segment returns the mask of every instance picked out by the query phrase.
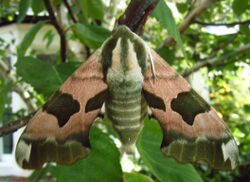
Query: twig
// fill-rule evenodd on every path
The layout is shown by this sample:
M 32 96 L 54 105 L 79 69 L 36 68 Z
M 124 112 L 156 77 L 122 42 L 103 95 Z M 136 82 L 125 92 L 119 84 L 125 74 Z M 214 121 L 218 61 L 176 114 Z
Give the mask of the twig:
M 12 133 L 22 127 L 26 125 L 31 118 L 32 118 L 35 113 L 35 112 L 29 114 L 28 115 L 17 120 L 9 123 L 5 125 L 2 127 L 0 127 L 0 137 L 1 137 L 8 134 Z
M 40 16 L 26 15 L 23 21 L 21 22 L 24 23 L 32 23 L 34 24 L 40 21 L 49 20 L 50 20 L 48 16 Z M 18 16 L 19 15 L 12 15 L 13 17 L 13 19 L 9 20 L 6 15 L 6 17 L 1 17 L 0 20 L 0 27 L 12 24 L 16 24 Z
M 191 68 L 186 70 L 182 75 L 182 76 L 186 77 L 193 73 L 197 71 L 201 68 L 211 65 L 214 66 L 216 64 L 220 63 L 225 60 L 233 56 L 235 56 L 241 53 L 243 53 L 250 50 L 250 43 L 248 44 L 247 44 L 238 48 L 231 52 L 225 55 L 222 55 L 222 56 L 210 59 L 209 59 L 199 62 L 196 64 Z
M 124 13 L 118 20 L 118 25 L 125 25 L 129 27 L 133 32 L 140 34 L 142 31 L 142 29 L 148 17 L 156 6 L 159 1 L 160 0 L 132 0 L 128 6 Z
M 36 109 L 36 105 L 31 99 L 26 97 L 25 95 L 25 91 L 19 83 L 17 82 L 16 77 L 15 77 L 9 73 L 9 71 L 7 65 L 2 61 L 0 61 L 0 75 L 2 75 L 5 79 L 10 81 L 12 83 L 12 87 L 15 92 L 17 92 L 26 104 L 28 108 L 30 111 L 34 111 Z
M 243 168 L 250 167 L 250 162 L 243 162 L 245 163 L 241 163 L 237 166 Z
M 64 3 L 66 7 L 71 18 L 74 23 L 77 23 L 77 20 L 73 13 L 69 4 L 67 0 L 63 0 Z
M 62 62 L 66 62 L 66 39 L 63 28 L 59 24 L 55 16 L 54 11 L 52 7 L 52 5 L 50 1 L 51 0 L 44 0 L 44 3 L 47 10 L 48 11 L 51 22 L 53 24 L 57 31 L 60 37 L 60 41 L 61 51 L 60 49 L 61 55 L 61 60 Z
M 243 25 L 248 25 L 250 24 L 250 20 L 236 22 L 228 23 L 215 23 L 207 22 L 203 22 L 196 20 L 194 20 L 193 23 L 206 26 L 228 26 Z
M 197 17 L 201 15 L 208 7 L 216 1 L 212 0 L 205 0 L 201 1 L 196 1 L 202 3 L 196 4 L 196 7 L 189 13 L 188 14 L 184 19 L 182 23 L 181 23 L 179 27 L 179 31 L 181 34 L 184 33 Z M 171 37 L 169 37 L 164 40 L 164 41 L 159 47 L 159 49 L 164 47 L 173 43 L 175 43 L 174 39 Z

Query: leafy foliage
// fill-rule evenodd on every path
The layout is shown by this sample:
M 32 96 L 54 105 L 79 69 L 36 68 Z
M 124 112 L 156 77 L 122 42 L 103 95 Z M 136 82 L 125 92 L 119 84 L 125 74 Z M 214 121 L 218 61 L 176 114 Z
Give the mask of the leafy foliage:
M 145 124 L 143 130 L 139 138 L 138 139 L 137 146 L 142 159 L 152 173 L 161 181 L 179 181 L 188 182 L 193 180 L 198 182 L 202 181 L 202 180 L 199 175 L 193 167 L 192 165 L 188 164 L 180 164 L 178 163 L 172 158 L 165 157 L 161 152 L 160 150 L 160 146 L 162 138 L 162 135 L 160 126 L 154 121 L 145 120 Z
M 46 22 L 47 21 L 41 21 L 39 22 L 31 28 L 27 34 L 25 36 L 19 46 L 17 50 L 18 57 L 23 57 L 25 54 L 28 48 L 29 48 L 35 37 L 38 32 Z
M 95 49 L 99 48 L 106 38 L 110 35 L 110 31 L 102 27 L 94 25 L 82 24 L 76 24 L 73 28 L 73 30 L 75 34 L 80 40 L 81 42 L 91 48 Z
M 156 18 L 163 27 L 164 28 L 168 30 L 169 35 L 173 37 L 176 41 L 177 43 L 180 47 L 184 55 L 185 55 L 185 51 L 183 45 L 182 40 L 181 40 L 179 31 L 177 27 L 171 11 L 170 9 L 164 1 L 165 0 L 160 0 L 160 1 L 157 6 L 152 15 Z
M 95 19 L 102 20 L 104 15 L 104 8 L 102 0 L 91 1 L 87 0 L 79 0 L 80 7 L 82 12 L 86 18 L 90 17 Z
M 0 77 L 0 121 L 2 121 L 2 117 L 4 113 L 5 109 L 5 104 L 8 92 L 7 83 L 6 85 L 5 80 Z
M 19 4 L 18 3 L 19 7 L 19 12 L 18 10 L 19 13 L 18 20 L 16 21 L 21 22 L 25 17 L 31 2 L 31 0 L 21 0 Z
M 134 173 L 135 172 L 131 173 L 124 173 L 124 182 L 153 182 L 153 180 L 146 176 L 139 173 Z

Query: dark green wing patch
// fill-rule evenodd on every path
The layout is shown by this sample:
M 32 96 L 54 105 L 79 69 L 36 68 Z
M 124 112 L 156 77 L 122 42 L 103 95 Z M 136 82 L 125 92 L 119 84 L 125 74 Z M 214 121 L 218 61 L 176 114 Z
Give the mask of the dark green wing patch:
M 157 109 L 162 109 L 160 110 L 166 111 L 166 107 L 164 101 L 159 97 L 151 93 L 146 91 L 147 90 L 143 90 L 143 93 L 146 100 L 149 106 Z
M 169 131 L 167 134 L 165 132 L 161 148 L 165 155 L 168 156 L 174 157 L 177 161 L 182 162 L 187 162 L 204 161 L 208 163 L 212 166 L 217 169 L 230 170 L 234 169 L 238 161 L 237 158 L 238 153 L 235 141 L 232 138 L 229 133 L 225 132 L 225 136 L 220 138 L 208 137 L 201 137 L 187 138 L 184 134 Z
M 193 89 L 188 92 L 183 92 L 178 94 L 177 97 L 178 98 L 173 99 L 171 103 L 171 108 L 176 112 L 180 114 L 185 122 L 190 125 L 193 125 L 194 119 L 197 114 L 202 113 L 209 111 L 210 109 L 210 107 L 203 98 L 199 95 L 193 90 Z
M 85 134 L 79 134 L 79 136 L 72 136 L 68 138 L 64 141 L 43 139 L 36 140 L 32 139 L 27 135 L 23 135 L 20 140 L 17 146 L 19 153 L 16 153 L 16 157 L 17 161 L 22 168 L 27 169 L 37 169 L 42 167 L 45 162 L 56 162 L 62 164 L 72 164 L 78 160 L 87 157 L 90 151 L 89 147 L 89 143 L 86 143 L 86 141 L 81 141 Z M 21 150 L 24 153 L 20 153 Z
M 60 92 L 61 91 L 56 91 L 51 98 L 43 107 L 43 111 L 45 110 L 47 113 L 52 114 L 56 117 L 58 121 L 58 125 L 61 127 L 63 127 L 67 122 L 72 115 L 80 111 L 80 105 L 78 101 L 73 99 L 73 96 L 69 94 Z
M 94 110 L 99 109 L 101 108 L 104 102 L 107 97 L 108 94 L 108 90 L 105 90 L 101 92 L 93 97 L 89 99 L 86 105 L 85 110 L 86 113 Z

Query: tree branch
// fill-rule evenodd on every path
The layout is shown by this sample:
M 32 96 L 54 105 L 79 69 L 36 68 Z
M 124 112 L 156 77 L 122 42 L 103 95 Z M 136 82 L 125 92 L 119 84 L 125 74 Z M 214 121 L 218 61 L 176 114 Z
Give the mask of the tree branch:
M 195 8 L 189 12 L 182 22 L 179 27 L 179 31 L 181 34 L 185 32 L 197 17 L 201 15 L 210 5 L 217 1 L 215 0 L 205 0 L 201 1 L 196 1 Z M 173 43 L 175 43 L 174 39 L 171 37 L 169 37 L 164 40 L 164 41 L 159 47 L 159 49 L 164 47 Z
M 23 21 L 21 22 L 24 23 L 30 23 L 34 24 L 40 21 L 49 20 L 50 20 L 48 16 L 40 16 L 26 15 Z M 16 23 L 18 18 L 18 15 L 14 15 L 12 20 L 11 21 L 6 18 L 8 16 L 4 17 L 1 17 L 0 20 L 0 27 Z
M 228 23 L 215 23 L 207 22 L 203 22 L 196 20 L 194 20 L 193 23 L 205 26 L 228 26 L 243 25 L 248 25 L 250 24 L 250 20 L 236 22 Z
M 63 0 L 64 3 L 66 7 L 71 18 L 74 23 L 77 23 L 77 20 L 72 11 L 70 5 L 67 0 Z
M 30 119 L 34 116 L 35 112 L 29 114 L 28 115 L 21 118 L 15 121 L 11 122 L 7 124 L 2 127 L 0 127 L 0 137 L 2 137 L 3 136 L 14 132 L 20 128 L 26 125 Z
M 52 7 L 52 5 L 50 1 L 51 0 L 44 0 L 44 3 L 47 10 L 48 11 L 51 22 L 53 24 L 57 31 L 60 37 L 60 43 L 61 49 L 60 47 L 61 51 L 60 49 L 61 55 L 61 60 L 62 62 L 66 62 L 66 39 L 63 28 L 61 26 L 57 20 L 55 16 L 54 11 Z
M 214 58 L 201 61 L 196 64 L 191 68 L 186 70 L 182 75 L 182 76 L 186 77 L 202 68 L 210 65 L 214 66 L 215 65 L 222 62 L 223 61 L 229 58 L 245 52 L 250 50 L 250 43 L 245 45 L 244 45 L 225 55 L 223 55 L 219 57 Z
M 119 17 L 118 22 L 117 20 L 118 25 L 125 25 L 129 27 L 133 32 L 140 34 L 142 31 L 144 25 L 148 17 L 156 6 L 159 1 L 160 0 L 131 0 L 130 4 L 128 6 L 123 15 Z
M 36 105 L 31 99 L 26 97 L 25 95 L 25 91 L 22 87 L 17 81 L 15 76 L 11 75 L 9 72 L 8 66 L 2 61 L 0 61 L 0 73 L 5 79 L 10 81 L 12 83 L 12 87 L 15 92 L 17 92 L 26 104 L 28 108 L 30 111 L 34 111 L 36 109 Z

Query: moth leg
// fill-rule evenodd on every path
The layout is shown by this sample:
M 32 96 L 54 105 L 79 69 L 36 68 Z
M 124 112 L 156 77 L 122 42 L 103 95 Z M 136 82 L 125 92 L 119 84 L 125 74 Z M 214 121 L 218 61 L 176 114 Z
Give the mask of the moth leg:
M 101 119 L 104 119 L 105 113 L 105 104 L 103 104 L 101 108 L 100 112 L 99 112 L 97 117 Z
M 154 119 L 154 116 L 150 107 L 147 107 L 148 113 L 149 120 L 150 119 Z

